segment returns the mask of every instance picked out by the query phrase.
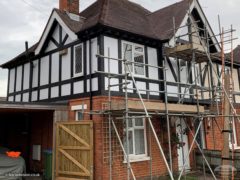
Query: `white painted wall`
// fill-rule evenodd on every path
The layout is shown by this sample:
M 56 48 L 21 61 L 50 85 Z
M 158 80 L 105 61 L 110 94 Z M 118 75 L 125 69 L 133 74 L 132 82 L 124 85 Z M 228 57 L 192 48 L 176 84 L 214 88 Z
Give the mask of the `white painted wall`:
M 114 85 L 119 84 L 119 79 L 115 78 L 111 78 L 110 81 L 110 85 Z M 105 77 L 105 90 L 108 90 L 108 79 L 109 78 Z M 119 91 L 119 86 L 113 86 L 115 87 L 111 87 L 111 91 Z
M 17 69 L 16 84 L 16 91 L 21 91 L 22 77 L 22 66 L 18 66 Z
M 138 89 L 139 89 L 141 94 L 147 94 L 146 91 L 146 83 L 144 82 L 136 81 L 136 85 Z
M 10 72 L 10 79 L 9 82 L 10 80 L 9 85 L 9 93 L 10 93 L 14 92 L 14 88 L 15 78 L 15 68 L 9 70 Z
M 48 88 L 40 90 L 40 95 L 39 99 L 41 100 L 48 99 Z
M 8 99 L 9 102 L 13 102 L 14 98 L 13 96 L 9 96 Z
M 38 85 L 38 60 L 34 60 L 36 61 L 33 61 L 33 76 L 32 83 L 32 87 L 37 87 Z
M 71 84 L 64 84 L 66 85 L 62 85 L 61 88 L 61 96 L 65 96 L 70 95 L 71 91 L 70 92 L 71 88 Z
M 53 50 L 57 48 L 57 46 L 51 41 L 50 40 L 45 51 L 46 52 L 48 52 Z
M 15 97 L 15 102 L 20 102 L 21 100 L 21 94 L 17 95 Z
M 59 96 L 59 86 L 54 86 L 56 87 L 52 87 L 51 90 L 51 98 L 55 98 Z
M 97 69 L 98 65 L 97 67 L 98 61 L 96 55 L 98 50 L 97 39 L 98 38 L 95 38 L 91 40 L 91 46 L 92 54 L 91 52 L 92 66 L 92 74 L 94 74 Z
M 68 52 L 67 54 L 62 56 L 62 69 L 61 73 L 62 71 L 62 75 L 61 79 L 63 80 L 66 80 L 71 78 L 71 50 L 72 49 L 68 48 Z
M 90 73 L 89 67 L 90 65 L 89 50 L 89 45 L 90 41 L 87 41 L 86 44 L 87 48 L 86 59 L 87 57 L 86 62 L 86 68 L 87 66 L 86 74 L 89 75 Z
M 104 36 L 104 56 L 107 56 L 108 58 L 108 53 L 109 53 L 111 58 L 118 58 L 118 41 L 117 39 Z M 104 60 L 104 66 L 105 70 L 103 71 L 113 73 L 119 73 L 118 68 L 118 61 L 110 60 L 110 72 L 108 69 L 108 60 L 106 57 Z
M 160 91 L 159 84 L 151 83 L 149 83 L 149 89 L 153 91 Z M 161 95 L 157 92 L 150 92 L 150 95 L 154 95 L 158 96 Z
M 23 90 L 25 90 L 29 88 L 30 73 L 30 63 L 26 63 L 25 65 L 24 63 L 24 73 L 23 86 Z
M 157 51 L 157 49 L 148 47 L 147 49 L 148 53 L 148 64 L 155 66 L 158 66 Z M 149 68 L 149 78 L 151 79 L 155 79 L 157 80 L 159 76 L 158 70 L 159 70 L 158 68 L 150 67 Z
M 49 56 L 44 56 L 46 57 L 41 58 L 40 65 L 41 63 L 41 67 L 40 70 L 41 68 L 40 75 L 40 84 L 41 86 L 44 85 L 48 84 L 49 80 Z
M 84 92 L 84 81 L 77 81 L 79 82 L 75 82 L 73 85 L 73 89 L 74 87 L 73 92 L 75 94 L 79 94 Z
M 29 100 L 29 93 L 25 93 L 24 92 L 22 101 L 24 102 L 28 102 Z
M 52 83 L 60 81 L 59 80 L 59 55 L 58 53 L 54 53 L 53 55 L 52 53 L 52 59 L 51 74 L 51 81 Z
M 60 43 L 59 40 L 60 40 L 59 37 L 59 30 L 60 26 L 58 24 L 55 28 L 55 29 L 52 36 L 58 43 Z
M 166 80 L 170 82 L 176 82 L 174 78 L 173 73 L 172 73 L 168 62 L 166 60 L 165 64 L 166 70 L 167 68 L 166 73 Z M 178 76 L 177 73 L 177 69 L 178 69 L 177 65 L 177 61 L 175 59 L 171 58 L 170 57 L 170 61 L 177 76 Z
M 32 101 L 37 101 L 38 91 L 33 91 L 32 94 Z

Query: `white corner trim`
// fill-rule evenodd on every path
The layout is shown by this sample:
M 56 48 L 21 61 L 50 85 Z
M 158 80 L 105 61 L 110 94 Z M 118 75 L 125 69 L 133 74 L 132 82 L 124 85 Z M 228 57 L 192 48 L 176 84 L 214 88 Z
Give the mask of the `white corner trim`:
M 36 55 L 39 54 L 45 41 L 46 41 L 46 39 L 49 33 L 55 19 L 58 22 L 62 28 L 64 29 L 71 39 L 75 40 L 77 39 L 77 35 L 72 31 L 70 29 L 63 21 L 56 12 L 57 11 L 54 11 L 51 16 L 47 25 L 46 26 L 45 31 L 44 31 L 42 36 L 36 49 L 35 52 Z
M 82 110 L 82 109 L 86 110 L 87 109 L 87 105 L 85 104 L 83 105 L 79 105 L 71 106 L 71 111 Z

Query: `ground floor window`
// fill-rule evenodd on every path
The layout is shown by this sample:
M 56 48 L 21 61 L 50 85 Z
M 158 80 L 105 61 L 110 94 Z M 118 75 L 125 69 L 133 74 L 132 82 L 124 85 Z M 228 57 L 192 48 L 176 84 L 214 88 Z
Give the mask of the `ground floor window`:
M 130 160 L 136 160 L 147 157 L 147 151 L 146 132 L 146 125 L 145 118 L 137 118 L 133 117 L 128 120 L 128 128 L 127 132 L 125 127 L 124 147 L 126 152 L 127 152 L 127 148 L 129 149 L 129 156 Z M 127 147 L 127 143 L 126 134 L 128 131 L 128 147 Z

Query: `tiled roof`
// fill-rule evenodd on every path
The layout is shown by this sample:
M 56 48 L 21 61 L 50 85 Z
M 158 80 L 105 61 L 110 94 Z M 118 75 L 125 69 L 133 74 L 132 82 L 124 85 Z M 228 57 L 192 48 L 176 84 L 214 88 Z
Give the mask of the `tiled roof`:
M 180 25 L 186 15 L 187 11 L 192 0 L 184 0 L 159 10 L 152 13 L 140 5 L 127 0 L 98 0 L 86 9 L 80 13 L 81 21 L 76 21 L 72 20 L 66 12 L 56 9 L 54 9 L 67 26 L 76 34 L 82 31 L 92 27 L 98 24 L 101 24 L 110 27 L 129 32 L 139 35 L 159 40 L 165 40 L 171 38 L 173 34 L 171 30 L 173 27 L 173 17 L 175 17 L 176 28 Z M 4 64 L 0 67 L 6 67 L 9 63 L 22 58 L 26 57 L 26 52 L 24 52 L 7 63 Z M 34 53 L 37 44 L 29 49 L 29 52 Z

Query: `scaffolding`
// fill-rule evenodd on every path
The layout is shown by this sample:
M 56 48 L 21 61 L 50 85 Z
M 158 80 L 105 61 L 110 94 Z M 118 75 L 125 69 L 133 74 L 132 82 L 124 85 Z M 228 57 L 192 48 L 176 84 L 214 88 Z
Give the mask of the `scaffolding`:
M 136 178 L 131 165 L 131 161 L 129 157 L 129 121 L 133 118 L 144 118 L 148 121 L 149 128 L 156 142 L 171 180 L 177 179 L 173 176 L 174 171 L 172 155 L 171 126 L 172 117 L 180 117 L 185 123 L 193 139 L 188 152 L 187 157 L 183 157 L 183 166 L 177 178 L 179 180 L 186 174 L 186 163 L 192 152 L 195 144 L 202 155 L 204 175 L 205 177 L 206 165 L 209 170 L 214 180 L 218 179 L 217 178 L 205 155 L 201 144 L 196 140 L 203 124 L 215 122 L 224 135 L 225 139 L 229 140 L 231 136 L 232 150 L 232 160 L 234 160 L 234 144 L 233 129 L 235 120 L 239 121 L 239 117 L 234 106 L 233 59 L 233 34 L 234 30 L 231 25 L 231 29 L 226 31 L 223 28 L 220 33 L 214 37 L 209 34 L 207 30 L 207 25 L 200 29 L 197 25 L 198 21 L 195 20 L 189 12 L 189 23 L 185 26 L 176 28 L 174 18 L 173 21 L 174 43 L 173 47 L 165 47 L 164 60 L 162 66 L 157 66 L 131 61 L 125 55 L 128 47 L 124 50 L 124 55 L 122 59 L 116 58 L 112 58 L 108 47 L 108 55 L 97 54 L 98 60 L 103 61 L 107 60 L 107 72 L 101 71 L 95 71 L 108 79 L 108 101 L 105 108 L 97 113 L 106 115 L 108 118 L 107 129 L 108 127 L 108 148 L 109 154 L 108 158 L 109 166 L 109 179 L 112 180 L 113 162 L 113 153 L 112 138 L 115 135 L 123 153 L 127 166 L 127 174 L 128 180 Z M 187 80 L 184 84 L 180 79 L 175 83 L 181 91 L 174 93 L 168 92 L 167 70 L 166 66 L 167 58 L 181 59 L 189 64 L 189 71 L 187 74 Z M 155 68 L 162 71 L 163 79 L 158 79 L 158 83 L 163 85 L 164 89 L 158 91 L 139 87 L 133 73 L 133 65 L 144 68 L 147 67 Z M 157 134 L 152 121 L 153 116 L 165 117 L 167 126 L 168 154 L 166 154 Z M 191 112 L 174 111 L 174 109 L 168 101 L 169 94 L 178 96 L 178 103 L 174 104 L 177 107 L 188 107 L 183 103 L 187 94 L 195 99 L 195 105 L 190 106 L 195 108 Z M 142 93 L 144 91 L 148 98 L 151 93 L 156 93 L 163 97 L 164 103 L 154 104 L 159 109 L 149 110 L 152 106 L 148 103 L 148 99 L 143 100 Z M 199 87 L 200 76 L 206 68 L 215 75 L 217 82 L 211 80 L 211 77 L 208 72 L 208 87 Z M 119 87 L 124 93 L 124 102 L 114 103 L 112 97 L 112 87 Z M 125 132 L 125 142 L 123 142 L 121 136 L 113 119 L 115 116 L 123 120 Z M 123 74 L 111 73 L 110 61 L 115 61 L 123 64 Z M 204 92 L 209 95 L 210 104 L 210 108 L 206 109 L 200 105 L 199 93 L 203 97 Z M 211 53 L 211 46 L 217 45 L 209 40 L 218 36 L 220 37 L 220 45 L 221 53 Z M 129 91 L 136 91 L 139 99 L 140 103 L 136 104 L 129 98 Z M 176 33 L 180 28 L 187 28 L 191 27 L 192 31 L 186 34 L 177 36 Z M 190 41 L 183 43 L 179 41 L 185 36 L 194 37 L 199 42 Z M 231 43 L 230 56 L 225 57 L 225 53 L 224 44 Z M 207 63 L 201 72 L 197 72 L 195 65 L 203 62 Z M 192 122 L 197 124 L 194 133 L 185 118 L 190 118 Z M 221 72 L 218 72 L 214 67 L 214 62 L 222 62 Z M 120 83 L 111 84 L 111 79 L 120 77 L 124 80 Z M 221 128 L 216 119 L 219 119 L 220 117 L 225 124 L 224 129 Z M 225 69 L 226 60 L 231 64 L 231 68 L 227 70 Z M 150 153 L 150 169 L 152 170 L 152 158 Z M 229 152 L 229 144 L 223 148 Z M 182 93 L 181 85 L 186 85 Z M 229 39 L 226 40 L 226 35 L 230 34 Z M 130 81 L 134 84 L 129 88 Z M 232 172 L 232 179 L 234 179 L 234 172 Z M 143 78 L 146 80 L 150 80 L 150 78 Z M 134 106 L 139 106 L 135 110 Z M 152 177 L 152 171 L 149 175 Z M 122 118 L 118 117 L 123 114 Z M 228 103 L 228 107 L 224 106 Z M 205 122 L 210 120 L 212 122 Z

